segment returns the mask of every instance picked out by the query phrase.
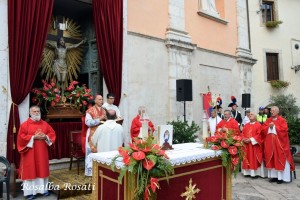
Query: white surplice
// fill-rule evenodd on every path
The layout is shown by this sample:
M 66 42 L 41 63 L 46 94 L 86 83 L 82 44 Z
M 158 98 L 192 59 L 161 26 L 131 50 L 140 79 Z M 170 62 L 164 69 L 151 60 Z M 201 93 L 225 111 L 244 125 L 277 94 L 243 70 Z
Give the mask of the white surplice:
M 124 143 L 125 139 L 125 135 L 123 131 L 123 127 L 114 120 L 107 120 L 103 125 L 99 126 L 93 135 L 91 139 L 93 144 L 97 147 L 97 152 L 103 152 L 116 150 Z

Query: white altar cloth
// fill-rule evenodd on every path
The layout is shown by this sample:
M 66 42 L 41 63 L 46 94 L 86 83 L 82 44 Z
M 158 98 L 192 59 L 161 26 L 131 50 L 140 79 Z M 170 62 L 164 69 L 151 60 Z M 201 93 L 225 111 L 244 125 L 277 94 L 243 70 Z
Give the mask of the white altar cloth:
M 216 151 L 208 149 L 203 149 L 203 144 L 195 143 L 185 143 L 183 144 L 175 144 L 171 147 L 175 148 L 172 150 L 167 150 L 166 153 L 170 159 L 169 160 L 173 166 L 178 165 L 194 162 L 202 160 L 209 158 L 217 157 L 217 156 L 221 155 L 221 151 Z M 91 153 L 88 157 L 88 158 L 99 163 L 110 165 L 113 158 L 118 155 L 118 151 L 109 151 L 111 152 Z M 119 169 L 123 167 L 124 163 L 123 164 L 122 159 L 120 156 L 115 163 L 117 168 Z

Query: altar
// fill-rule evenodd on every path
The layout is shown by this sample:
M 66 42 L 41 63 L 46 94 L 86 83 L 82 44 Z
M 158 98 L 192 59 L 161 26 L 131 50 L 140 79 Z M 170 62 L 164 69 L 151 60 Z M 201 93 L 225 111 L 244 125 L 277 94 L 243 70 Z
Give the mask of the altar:
M 231 199 L 232 195 L 231 173 L 227 172 L 225 167 L 222 166 L 222 161 L 220 156 L 221 152 L 207 149 L 204 149 L 202 144 L 197 143 L 173 144 L 173 150 L 166 151 L 166 153 L 169 157 L 175 171 L 174 175 L 169 176 L 169 184 L 165 178 L 160 178 L 159 182 L 161 189 L 157 190 L 157 200 L 167 200 L 186 199 L 180 195 L 185 193 L 195 185 L 194 189 L 199 189 L 200 191 L 194 194 L 196 198 L 194 199 L 212 199 L 216 200 Z M 110 152 L 94 153 L 89 155 L 89 158 L 93 160 L 93 184 L 95 188 L 93 192 L 93 199 L 127 200 L 131 200 L 133 195 L 133 189 L 129 182 L 131 174 L 126 174 L 123 179 L 122 183 L 118 182 L 119 171 L 113 172 L 110 167 L 111 159 L 119 153 L 116 151 L 112 151 Z M 116 162 L 117 169 L 119 169 L 124 165 L 123 162 Z

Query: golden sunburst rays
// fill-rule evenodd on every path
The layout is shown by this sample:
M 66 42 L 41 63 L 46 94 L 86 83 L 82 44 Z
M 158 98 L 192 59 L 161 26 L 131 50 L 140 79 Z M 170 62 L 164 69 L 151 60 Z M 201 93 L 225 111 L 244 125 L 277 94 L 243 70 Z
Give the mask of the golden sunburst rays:
M 54 51 L 49 48 L 44 48 L 44 50 L 42 55 L 41 68 L 42 66 L 41 75 L 44 75 L 45 73 L 45 77 L 46 81 L 47 81 L 52 78 L 53 78 L 53 63 L 55 58 L 55 54 Z
M 73 79 L 74 76 L 75 81 L 78 77 L 78 72 L 80 71 L 80 67 L 79 67 L 82 61 L 83 53 L 83 48 L 78 48 L 73 49 L 70 49 L 68 52 L 67 56 L 66 61 L 68 68 L 68 78 L 71 82 Z
M 83 39 L 83 38 L 80 26 L 75 21 L 71 19 L 66 17 L 62 17 L 62 21 L 58 23 L 58 17 L 52 16 L 51 20 L 48 34 L 56 36 L 58 40 L 58 29 L 63 32 L 63 38 L 70 38 L 75 39 L 79 41 Z M 81 44 L 75 48 L 68 48 L 68 51 L 66 53 L 66 58 L 65 62 L 66 62 L 68 68 L 66 78 L 64 83 L 62 83 L 64 87 L 67 87 L 69 82 L 77 79 L 80 71 L 80 66 L 82 62 L 83 58 L 83 52 L 84 48 Z M 56 82 L 56 78 L 54 73 L 53 66 L 56 57 L 55 53 L 55 49 L 52 48 L 46 45 L 43 52 L 41 64 L 41 75 L 47 83 L 51 78 Z M 56 41 L 46 41 L 52 45 L 50 46 L 54 46 L 58 45 Z M 67 47 L 74 45 L 66 42 Z
M 67 24 L 67 30 L 68 31 L 64 32 L 64 37 L 68 37 L 68 36 L 75 39 L 82 39 L 82 35 L 80 25 L 79 25 L 74 21 L 72 19 L 66 18 L 66 20 L 64 19 L 62 20 L 65 20 Z
M 180 197 L 185 197 L 185 200 L 191 200 L 196 199 L 195 193 L 196 194 L 200 192 L 200 189 L 196 188 L 196 184 L 192 185 L 192 178 L 190 178 L 189 182 L 189 186 L 187 186 L 185 187 L 186 191 L 180 195 L 182 196 Z

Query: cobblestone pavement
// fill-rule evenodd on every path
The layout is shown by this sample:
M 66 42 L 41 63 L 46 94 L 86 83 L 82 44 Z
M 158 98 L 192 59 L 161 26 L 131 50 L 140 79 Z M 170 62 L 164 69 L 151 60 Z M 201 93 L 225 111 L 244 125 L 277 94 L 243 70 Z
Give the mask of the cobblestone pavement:
M 233 183 L 232 192 L 232 199 L 235 200 L 300 200 L 300 163 L 296 163 L 296 172 L 297 180 L 293 176 L 293 181 L 289 183 L 278 184 L 276 183 L 270 183 L 268 178 L 259 178 L 255 179 L 248 177 L 244 177 L 241 173 L 237 175 L 237 177 L 232 179 L 232 185 Z

